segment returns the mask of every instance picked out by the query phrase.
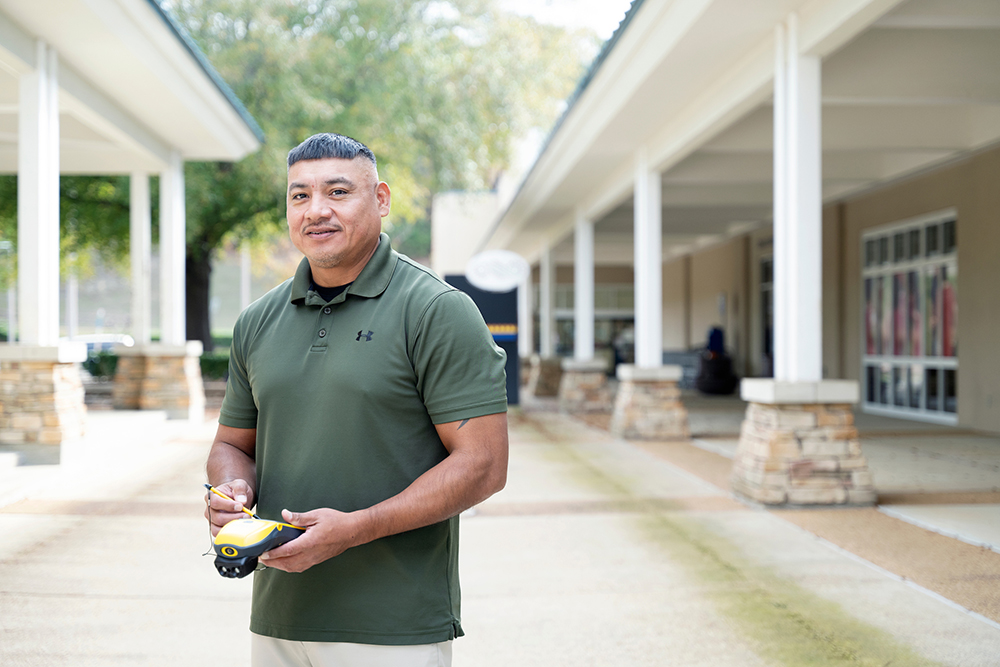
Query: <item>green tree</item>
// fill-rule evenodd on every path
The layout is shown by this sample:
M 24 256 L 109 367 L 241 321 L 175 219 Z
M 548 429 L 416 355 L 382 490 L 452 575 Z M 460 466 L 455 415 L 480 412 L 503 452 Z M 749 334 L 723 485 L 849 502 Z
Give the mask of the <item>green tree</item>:
M 285 153 L 315 131 L 337 131 L 365 142 L 378 154 L 380 174 L 393 188 L 393 212 L 385 227 L 396 239 L 427 244 L 432 193 L 452 189 L 488 189 L 508 163 L 513 140 L 533 128 L 550 128 L 597 44 L 594 35 L 568 32 L 498 10 L 492 0 L 160 0 L 196 42 L 264 130 L 264 148 L 237 163 L 187 163 L 185 170 L 187 193 L 187 335 L 211 348 L 208 293 L 213 253 L 227 243 L 268 239 L 284 226 Z M 62 178 L 63 248 L 67 252 L 96 247 L 106 259 L 124 263 L 128 254 L 128 178 Z M 0 179 L 0 240 L 16 238 L 16 185 L 12 178 Z

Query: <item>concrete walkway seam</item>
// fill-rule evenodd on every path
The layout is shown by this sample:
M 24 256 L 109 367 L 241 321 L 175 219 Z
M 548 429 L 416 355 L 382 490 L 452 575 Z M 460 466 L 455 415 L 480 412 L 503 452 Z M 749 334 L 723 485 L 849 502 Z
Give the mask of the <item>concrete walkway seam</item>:
M 994 629 L 1000 630 L 1000 624 L 992 620 L 906 578 L 896 574 L 869 561 L 791 522 L 786 522 L 791 527 L 813 538 L 826 547 L 887 577 L 892 580 L 899 582 L 940 602 L 951 608 L 964 613 L 984 623 Z
M 722 456 L 731 460 L 734 459 L 733 451 L 729 448 L 707 441 L 696 438 L 694 438 L 689 442 L 694 446 L 705 451 Z
M 797 530 L 815 539 L 828 548 L 872 569 L 895 581 L 903 583 L 909 587 L 972 617 L 995 629 L 1000 630 L 1000 624 L 908 579 L 883 568 L 793 523 L 784 522 Z M 742 498 L 688 472 L 669 462 L 664 461 L 680 474 L 707 487 L 714 489 L 751 508 L 766 511 L 766 506 L 748 503 Z M 930 526 L 924 526 L 919 523 L 899 517 L 879 506 L 878 510 L 891 517 L 944 536 L 956 539 L 978 547 L 992 547 L 960 538 Z M 704 447 L 692 440 L 692 444 L 713 453 L 722 454 L 710 447 Z
M 918 520 L 883 505 L 878 505 L 875 509 L 890 517 L 905 522 L 925 530 L 966 543 L 972 546 L 988 549 L 1000 554 L 1000 548 L 993 545 L 969 538 L 959 533 L 945 530 L 930 523 Z
M 680 476 L 708 490 L 714 491 L 744 504 L 743 500 L 728 490 L 720 487 L 684 469 L 665 459 L 658 459 L 669 466 Z M 621 439 L 615 439 L 614 442 L 634 447 L 636 443 Z

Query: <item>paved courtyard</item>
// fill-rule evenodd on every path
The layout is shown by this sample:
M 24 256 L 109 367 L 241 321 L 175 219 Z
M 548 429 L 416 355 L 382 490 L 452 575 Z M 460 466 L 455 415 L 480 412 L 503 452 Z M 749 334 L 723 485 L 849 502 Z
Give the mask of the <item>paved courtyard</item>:
M 612 439 L 605 430 L 540 406 L 511 412 L 511 461 L 508 488 L 462 518 L 463 618 L 467 636 L 455 643 L 455 666 L 654 665 L 701 666 L 902 665 L 994 666 L 1000 664 L 1000 553 L 918 527 L 878 510 L 767 511 L 737 502 L 725 488 L 725 433 L 707 436 L 699 443 L 629 443 Z M 202 512 L 203 463 L 215 426 L 166 421 L 154 413 L 92 412 L 89 441 L 64 453 L 60 465 L 0 466 L 0 665 L 141 665 L 248 664 L 249 581 L 222 580 L 212 566 Z M 871 453 L 873 469 L 881 458 L 922 456 L 929 446 L 920 443 L 893 448 L 887 435 L 886 454 Z M 989 479 L 990 445 L 974 439 L 963 441 L 982 466 L 970 479 Z M 943 483 L 919 488 L 941 494 L 956 490 Z M 954 447 L 951 472 L 964 470 Z M 913 486 L 900 483 L 892 488 L 901 494 Z

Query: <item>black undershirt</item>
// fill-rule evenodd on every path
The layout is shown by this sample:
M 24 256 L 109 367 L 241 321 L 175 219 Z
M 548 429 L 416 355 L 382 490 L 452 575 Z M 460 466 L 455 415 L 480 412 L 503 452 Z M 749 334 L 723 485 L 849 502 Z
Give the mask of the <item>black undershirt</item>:
M 333 287 L 325 287 L 312 283 L 311 290 L 315 292 L 326 302 L 330 302 L 349 287 L 351 283 L 344 285 Z

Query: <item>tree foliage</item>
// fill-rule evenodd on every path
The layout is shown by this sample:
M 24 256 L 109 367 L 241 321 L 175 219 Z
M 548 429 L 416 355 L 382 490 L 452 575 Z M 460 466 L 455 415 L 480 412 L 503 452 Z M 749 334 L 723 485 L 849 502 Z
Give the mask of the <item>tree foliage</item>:
M 261 150 L 236 163 L 190 163 L 186 164 L 188 265 L 189 337 L 207 338 L 207 292 L 212 253 L 225 243 L 268 238 L 282 229 L 284 217 L 285 157 L 289 149 L 315 132 L 336 131 L 368 143 L 378 157 L 380 176 L 393 187 L 393 210 L 385 229 L 399 238 L 425 238 L 427 234 L 413 234 L 409 226 L 428 222 L 432 193 L 452 189 L 489 189 L 508 164 L 514 140 L 534 128 L 550 128 L 596 46 L 595 35 L 570 32 L 498 10 L 494 0 L 160 0 L 195 41 L 263 129 L 267 140 Z M 124 262 L 128 252 L 128 178 L 62 178 L 63 237 L 65 251 L 98 248 L 105 257 Z M 16 234 L 16 217 L 7 197 L 16 187 L 10 179 L 0 179 L 0 241 Z

